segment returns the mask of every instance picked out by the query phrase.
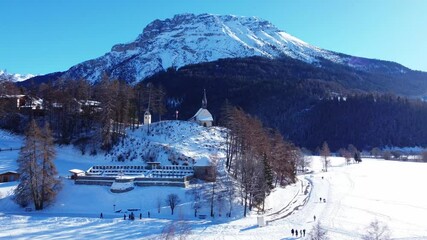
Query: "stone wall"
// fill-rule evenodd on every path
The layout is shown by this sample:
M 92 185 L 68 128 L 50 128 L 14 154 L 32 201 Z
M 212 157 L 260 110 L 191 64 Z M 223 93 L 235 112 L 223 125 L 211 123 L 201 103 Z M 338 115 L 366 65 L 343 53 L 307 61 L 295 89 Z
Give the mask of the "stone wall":
M 214 166 L 194 166 L 194 177 L 199 179 L 211 182 L 215 182 L 216 180 L 216 170 Z

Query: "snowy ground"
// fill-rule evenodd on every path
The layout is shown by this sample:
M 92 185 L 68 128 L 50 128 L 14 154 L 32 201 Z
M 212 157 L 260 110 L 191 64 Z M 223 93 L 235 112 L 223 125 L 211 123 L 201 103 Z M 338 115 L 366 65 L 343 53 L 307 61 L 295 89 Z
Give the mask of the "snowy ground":
M 106 239 L 163 239 L 167 229 L 186 229 L 187 239 L 297 239 L 290 234 L 290 228 L 310 230 L 314 222 L 313 215 L 328 230 L 330 239 L 344 240 L 359 239 L 365 228 L 375 218 L 389 226 L 393 239 L 427 239 L 427 224 L 424 219 L 427 214 L 427 195 L 422 184 L 427 182 L 427 164 L 423 163 L 402 162 L 371 159 L 363 159 L 363 163 L 346 166 L 342 158 L 331 158 L 332 165 L 327 173 L 321 171 L 321 159 L 313 156 L 311 167 L 315 173 L 300 176 L 297 183 L 284 189 L 277 189 L 268 197 L 266 209 L 269 210 L 265 217 L 269 224 L 265 227 L 257 227 L 257 215 L 254 211 L 246 218 L 240 218 L 242 209 L 235 208 L 233 218 L 219 217 L 203 219 L 194 218 L 190 203 L 191 199 L 182 188 L 168 187 L 139 187 L 127 193 L 119 194 L 110 193 L 109 187 L 74 185 L 71 181 L 64 178 L 64 186 L 55 204 L 42 212 L 26 212 L 16 206 L 10 199 L 10 194 L 16 183 L 0 183 L 0 239 L 81 239 L 85 238 Z M 61 175 L 66 176 L 68 170 L 74 168 L 86 169 L 98 161 L 104 161 L 101 156 L 95 159 L 88 156 L 80 156 L 78 152 L 70 147 L 59 148 L 57 163 Z M 161 213 L 157 213 L 157 198 L 163 198 L 170 192 L 178 194 L 182 201 L 173 217 L 162 199 Z M 17 152 L 0 152 L 0 168 L 11 163 L 11 159 L 17 158 Z M 123 220 L 123 213 L 114 213 L 114 209 L 125 211 L 131 208 L 138 208 L 135 221 Z M 9 140 L 9 144 L 19 144 L 20 138 Z M 326 198 L 326 204 L 319 201 L 319 197 Z M 206 207 L 201 213 L 210 214 Z M 104 219 L 98 218 L 102 211 Z M 147 218 L 148 210 L 151 214 L 151 218 Z M 4 142 L 0 136 L 0 146 Z M 139 219 L 139 212 L 144 217 Z

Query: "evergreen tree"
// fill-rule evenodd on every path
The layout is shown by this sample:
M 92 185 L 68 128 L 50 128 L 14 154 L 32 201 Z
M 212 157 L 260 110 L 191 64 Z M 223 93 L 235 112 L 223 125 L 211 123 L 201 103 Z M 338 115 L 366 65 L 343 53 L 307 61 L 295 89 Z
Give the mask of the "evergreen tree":
M 273 175 L 272 168 L 266 157 L 263 158 L 264 173 L 265 183 L 268 189 L 268 193 L 274 188 L 273 183 Z

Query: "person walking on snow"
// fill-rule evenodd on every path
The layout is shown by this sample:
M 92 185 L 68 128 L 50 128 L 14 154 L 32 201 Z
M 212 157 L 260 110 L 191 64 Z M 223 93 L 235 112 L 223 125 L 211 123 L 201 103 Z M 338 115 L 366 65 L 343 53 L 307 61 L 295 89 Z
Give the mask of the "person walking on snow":
M 291 232 L 292 236 L 294 236 L 294 229 L 292 229 Z
M 295 231 L 295 236 L 298 237 L 298 230 Z
M 314 214 L 314 221 L 316 221 L 316 216 Z
M 304 238 L 306 234 L 306 230 L 304 229 L 303 229 L 303 234 Z

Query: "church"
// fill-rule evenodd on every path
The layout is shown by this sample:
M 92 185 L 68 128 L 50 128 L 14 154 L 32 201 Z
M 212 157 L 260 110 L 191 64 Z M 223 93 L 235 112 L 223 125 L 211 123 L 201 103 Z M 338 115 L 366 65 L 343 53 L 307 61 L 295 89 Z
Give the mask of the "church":
M 207 103 L 206 90 L 204 90 L 204 93 L 202 101 L 202 106 L 192 118 L 190 118 L 190 121 L 192 121 L 196 122 L 200 125 L 206 127 L 211 127 L 213 122 L 213 118 L 211 113 L 207 110 Z

